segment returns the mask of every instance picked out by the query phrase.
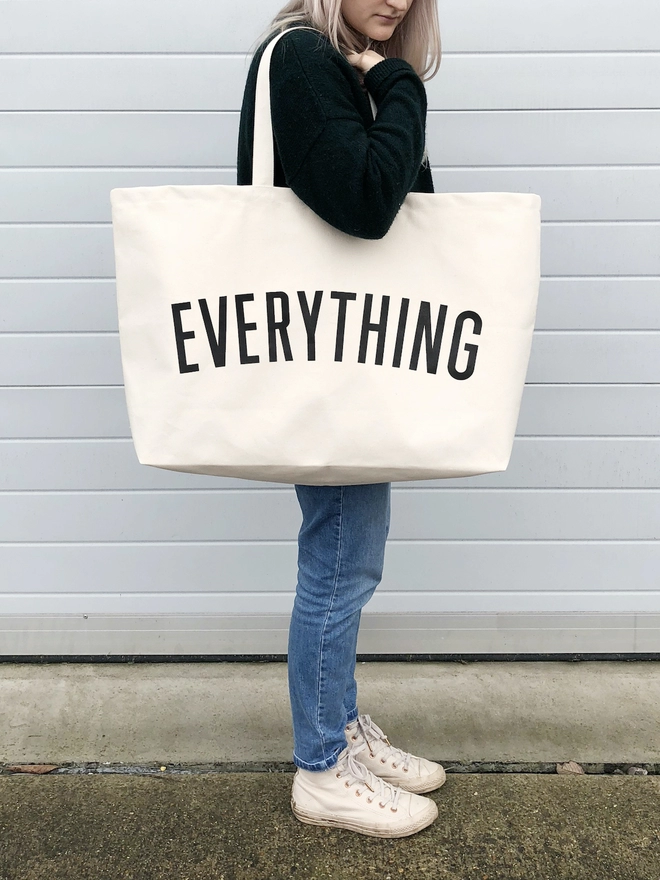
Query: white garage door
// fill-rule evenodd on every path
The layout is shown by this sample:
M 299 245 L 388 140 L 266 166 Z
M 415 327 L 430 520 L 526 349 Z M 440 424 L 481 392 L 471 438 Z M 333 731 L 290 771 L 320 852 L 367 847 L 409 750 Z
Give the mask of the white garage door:
M 0 600 L 0 655 L 202 655 L 283 653 L 295 579 L 295 537 L 300 517 L 289 487 L 181 475 L 138 466 L 128 434 L 116 328 L 108 190 L 115 186 L 233 182 L 240 98 L 250 46 L 279 4 L 270 0 L 4 0 L 0 5 Z M 445 53 L 441 74 L 430 84 L 429 146 L 438 191 L 511 190 L 537 192 L 543 197 L 543 282 L 537 330 L 514 454 L 508 473 L 471 479 L 396 487 L 386 578 L 365 612 L 360 650 L 369 653 L 657 653 L 660 622 L 660 439 L 660 6 L 656 0 L 556 0 L 538 5 L 527 0 L 443 0 L 440 7 Z

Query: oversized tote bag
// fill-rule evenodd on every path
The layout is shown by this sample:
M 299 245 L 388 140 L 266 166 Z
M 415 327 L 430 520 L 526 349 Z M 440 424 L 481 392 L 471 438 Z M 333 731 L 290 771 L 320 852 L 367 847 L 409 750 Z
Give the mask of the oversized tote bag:
M 409 194 L 388 233 L 382 240 L 362 240 L 337 231 L 316 215 L 290 189 L 274 186 L 269 69 L 275 38 L 261 59 L 257 82 L 253 186 L 194 185 L 123 188 L 111 192 L 121 352 L 132 435 L 140 463 L 178 471 L 312 485 L 354 484 L 456 477 L 505 470 L 510 456 L 529 356 L 539 284 L 540 199 L 537 195 L 501 193 Z

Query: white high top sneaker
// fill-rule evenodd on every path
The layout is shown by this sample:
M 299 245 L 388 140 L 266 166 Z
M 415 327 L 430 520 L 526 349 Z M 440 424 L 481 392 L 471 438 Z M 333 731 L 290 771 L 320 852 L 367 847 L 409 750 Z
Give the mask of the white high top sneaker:
M 374 774 L 390 783 L 410 792 L 421 793 L 433 791 L 443 785 L 446 780 L 444 768 L 439 764 L 413 755 L 391 745 L 386 735 L 371 719 L 369 715 L 361 714 L 352 722 L 346 726 L 346 735 L 350 750 L 359 749 L 361 754 L 360 761 Z
M 329 827 L 343 828 L 367 835 L 385 838 L 398 838 L 412 835 L 433 823 L 439 812 L 433 800 L 404 791 L 373 775 L 357 758 L 361 750 L 357 748 L 349 751 L 348 747 L 340 753 L 338 762 L 333 768 L 323 771 L 308 771 L 298 768 L 293 781 L 291 804 L 294 815 L 304 823 Z

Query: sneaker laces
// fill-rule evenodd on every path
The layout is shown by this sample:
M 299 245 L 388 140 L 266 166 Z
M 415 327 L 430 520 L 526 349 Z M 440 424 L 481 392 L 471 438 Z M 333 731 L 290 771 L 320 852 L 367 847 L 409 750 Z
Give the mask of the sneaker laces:
M 367 745 L 363 743 L 353 749 L 347 749 L 340 757 L 337 766 L 337 777 L 347 776 L 346 784 L 348 788 L 357 783 L 356 795 L 362 795 L 367 788 L 373 795 L 366 800 L 370 803 L 378 796 L 380 805 L 383 809 L 391 800 L 391 811 L 396 812 L 400 795 L 401 789 L 376 776 L 363 764 L 356 757 Z
M 375 757 L 386 746 L 388 750 L 388 755 L 394 759 L 393 763 L 395 768 L 401 763 L 403 766 L 404 771 L 408 771 L 412 757 L 411 753 L 404 752 L 402 749 L 392 746 L 382 729 L 372 721 L 371 717 L 367 714 L 362 714 L 357 717 L 356 721 L 358 730 L 361 734 L 364 740 L 364 745 L 357 747 L 361 749 L 365 745 L 369 750 L 371 757 Z M 373 746 L 380 743 L 374 751 Z

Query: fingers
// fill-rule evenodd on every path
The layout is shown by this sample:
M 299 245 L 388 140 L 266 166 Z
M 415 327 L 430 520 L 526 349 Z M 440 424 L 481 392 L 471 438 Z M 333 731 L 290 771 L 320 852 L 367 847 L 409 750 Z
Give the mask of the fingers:
M 351 53 L 346 56 L 349 63 L 353 66 L 357 67 L 361 67 L 364 62 L 364 52 L 362 53 Z
M 361 53 L 351 53 L 346 56 L 350 64 L 365 73 L 369 71 L 373 66 L 383 60 L 384 58 L 372 50 L 367 49 Z

